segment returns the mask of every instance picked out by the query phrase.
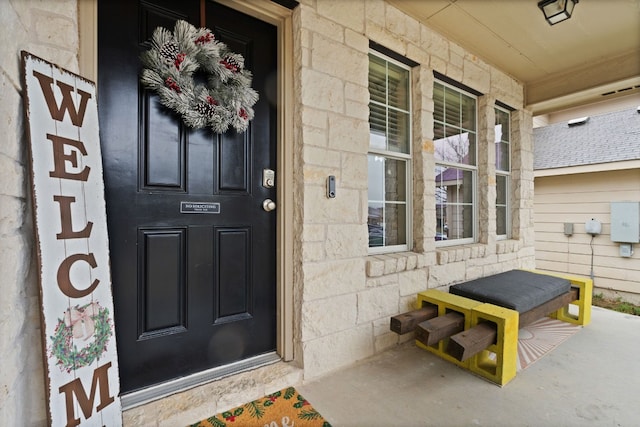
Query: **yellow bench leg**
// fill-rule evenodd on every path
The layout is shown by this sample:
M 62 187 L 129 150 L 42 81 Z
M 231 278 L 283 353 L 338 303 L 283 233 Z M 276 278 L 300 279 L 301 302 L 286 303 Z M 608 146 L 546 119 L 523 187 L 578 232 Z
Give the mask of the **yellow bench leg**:
M 464 328 L 466 331 L 470 326 L 472 309 L 482 304 L 480 302 L 456 295 L 433 289 L 431 289 L 417 294 L 417 308 L 422 308 L 426 303 L 438 306 L 438 316 L 444 315 L 453 311 L 461 314 L 465 317 Z M 442 340 L 435 345 L 431 346 L 427 346 L 416 339 L 416 345 L 433 353 L 444 359 L 457 365 L 468 369 L 469 365 L 469 360 L 461 362 L 449 355 L 446 350 L 449 340 L 448 338 Z
M 519 327 L 519 315 L 517 311 L 490 304 L 483 304 L 473 309 L 471 315 L 471 327 L 483 322 L 493 322 L 497 328 L 496 343 L 469 359 L 470 363 L 469 370 L 501 386 L 505 385 L 516 376 L 517 366 L 518 333 Z
M 579 289 L 579 299 L 560 309 L 553 313 L 550 317 L 566 322 L 584 326 L 588 325 L 591 320 L 591 314 L 593 287 L 593 283 L 592 279 L 580 276 L 565 274 L 559 274 L 540 271 L 535 272 L 552 276 L 565 278 L 571 282 L 572 287 Z M 570 306 L 577 306 L 578 313 L 573 315 L 570 311 Z

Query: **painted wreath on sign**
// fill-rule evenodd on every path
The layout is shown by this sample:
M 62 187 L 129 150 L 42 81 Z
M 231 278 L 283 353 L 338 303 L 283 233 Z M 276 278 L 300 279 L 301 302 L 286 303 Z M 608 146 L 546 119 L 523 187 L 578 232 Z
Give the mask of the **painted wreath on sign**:
M 57 358 L 61 371 L 69 372 L 91 364 L 106 351 L 107 344 L 112 332 L 108 309 L 100 306 L 96 301 L 82 306 L 77 305 L 66 310 L 62 319 L 59 320 L 52 337 L 51 354 Z M 82 346 L 83 342 L 88 344 Z
M 258 100 L 258 93 L 251 88 L 252 74 L 244 68 L 244 58 L 239 54 L 231 52 L 224 43 L 217 40 L 208 28 L 197 28 L 185 21 L 178 20 L 172 32 L 162 27 L 156 28 L 151 39 L 151 48 L 140 55 L 144 68 L 141 74 L 141 81 L 145 87 L 156 92 L 162 104 L 180 115 L 186 125 L 195 129 L 209 127 L 216 133 L 225 133 L 230 126 L 240 133 L 246 130 L 250 121 L 254 115 L 253 106 Z M 194 76 L 197 72 L 206 75 L 206 83 L 195 83 Z

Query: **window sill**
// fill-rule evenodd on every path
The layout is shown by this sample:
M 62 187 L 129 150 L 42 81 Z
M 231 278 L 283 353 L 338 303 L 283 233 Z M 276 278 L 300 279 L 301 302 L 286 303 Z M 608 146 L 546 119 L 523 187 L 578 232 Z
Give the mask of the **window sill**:
M 438 265 L 444 265 L 449 263 L 463 261 L 468 259 L 483 258 L 487 255 L 487 245 L 478 243 L 474 244 L 463 245 L 444 247 L 440 247 L 436 249 L 436 260 Z
M 367 257 L 366 264 L 366 271 L 367 277 L 378 277 L 399 272 L 423 268 L 426 266 L 426 255 L 413 252 L 398 252 L 398 253 L 371 255 Z

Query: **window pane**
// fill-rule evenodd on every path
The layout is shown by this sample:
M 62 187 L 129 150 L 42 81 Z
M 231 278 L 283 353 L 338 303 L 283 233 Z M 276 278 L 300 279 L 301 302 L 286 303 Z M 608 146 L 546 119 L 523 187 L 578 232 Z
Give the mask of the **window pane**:
M 507 177 L 502 175 L 496 175 L 496 205 L 505 205 L 507 198 Z
M 370 247 L 406 244 L 407 225 L 406 218 L 407 178 L 407 161 L 387 158 L 370 154 L 368 158 L 369 171 L 368 190 L 368 223 Z
M 409 152 L 409 134 L 410 121 L 409 123 L 410 116 L 406 113 L 393 110 L 389 110 L 388 134 L 389 138 L 389 144 L 386 150 L 408 154 Z
M 400 160 L 386 159 L 385 164 L 385 201 L 406 201 L 406 161 Z
M 433 96 L 434 104 L 434 121 L 439 122 L 444 122 L 444 86 L 440 84 L 436 83 L 434 86 L 434 92 Z
M 509 171 L 510 167 L 510 154 L 509 150 L 510 134 L 510 114 L 503 110 L 496 108 L 495 111 L 496 122 L 495 129 L 496 157 L 496 169 L 500 171 Z
M 467 164 L 471 164 L 469 156 L 470 144 L 469 134 L 467 133 L 459 134 L 457 129 L 447 126 L 444 131 L 448 134 L 445 138 L 436 139 L 434 143 L 435 147 L 435 158 L 438 160 L 454 163 Z M 472 159 L 475 161 L 475 152 Z
M 509 171 L 509 144 L 502 142 L 498 142 L 495 144 L 496 152 L 496 169 L 500 171 Z
M 385 185 L 384 179 L 385 175 L 384 171 L 385 165 L 384 157 L 369 154 L 368 157 L 368 200 L 371 202 L 380 202 L 384 201 Z
M 461 127 L 464 129 L 474 131 L 476 130 L 476 100 L 468 96 L 461 94 L 461 108 L 462 116 Z
M 369 201 L 378 202 L 388 201 L 399 202 L 406 202 L 407 192 L 407 182 L 406 178 L 407 168 L 407 161 L 403 160 L 389 159 L 383 156 L 368 154 L 368 197 Z
M 385 245 L 387 246 L 400 245 L 406 244 L 406 205 L 402 204 L 390 204 L 385 204 L 384 217 L 384 227 Z
M 368 221 L 369 243 L 369 247 L 377 247 L 384 246 L 384 236 L 383 203 L 372 203 L 370 202 L 368 206 Z
M 400 67 L 392 63 L 388 63 L 388 105 L 397 108 L 407 111 L 409 108 L 409 74 L 406 69 Z
M 386 61 L 373 55 L 369 55 L 369 84 L 370 100 L 380 103 L 386 104 Z
M 508 176 L 501 175 L 497 175 L 496 178 L 496 231 L 498 235 L 507 235 L 507 220 L 508 180 Z
M 473 237 L 474 210 L 473 205 L 473 172 L 457 168 L 440 166 L 436 166 L 436 240 L 447 240 Z
M 444 102 L 444 107 L 445 111 L 444 116 L 444 120 L 446 123 L 459 128 L 461 127 L 461 116 L 460 107 L 461 103 L 460 98 L 460 93 L 448 87 L 445 87 Z
M 370 114 L 369 118 L 370 132 L 370 148 L 385 149 L 387 145 L 386 130 L 386 110 L 384 106 L 380 106 L 376 104 L 370 104 Z
M 496 228 L 496 234 L 499 235 L 505 235 L 507 234 L 506 223 L 506 209 L 505 205 L 500 207 L 496 207 L 496 215 L 497 219 Z

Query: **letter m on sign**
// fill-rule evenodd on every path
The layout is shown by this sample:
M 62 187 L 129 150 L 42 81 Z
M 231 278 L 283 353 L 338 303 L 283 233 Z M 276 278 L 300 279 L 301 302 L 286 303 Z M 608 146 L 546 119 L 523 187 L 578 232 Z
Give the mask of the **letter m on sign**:
M 77 401 L 80 408 L 85 418 L 88 419 L 92 416 L 96 392 L 99 385 L 99 405 L 95 408 L 98 413 L 115 401 L 114 397 L 110 395 L 109 391 L 108 376 L 108 369 L 112 366 L 110 362 L 94 370 L 89 397 L 86 393 L 80 377 L 60 387 L 59 392 L 65 394 L 65 398 L 67 418 L 66 427 L 71 427 L 79 425 L 81 421 L 80 418 L 76 418 L 74 401 Z

